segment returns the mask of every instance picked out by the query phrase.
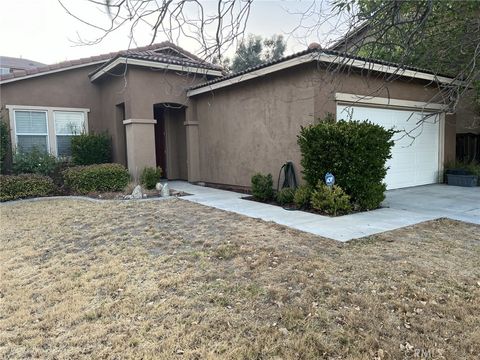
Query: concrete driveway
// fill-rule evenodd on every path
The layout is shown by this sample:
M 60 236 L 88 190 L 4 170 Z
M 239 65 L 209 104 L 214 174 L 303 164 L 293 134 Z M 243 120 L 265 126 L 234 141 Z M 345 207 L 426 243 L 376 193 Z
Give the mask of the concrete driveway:
M 392 209 L 404 210 L 414 214 L 431 216 L 432 218 L 445 217 L 473 223 L 480 224 L 480 187 L 469 188 L 465 187 L 450 186 L 443 184 L 435 184 L 410 188 L 393 190 L 387 191 L 386 198 L 383 205 Z
M 480 224 L 480 187 L 472 188 L 456 187 L 438 184 L 388 191 L 382 208 L 376 210 L 337 217 L 329 217 L 301 211 L 285 210 L 281 207 L 242 199 L 245 194 L 193 185 L 182 181 L 171 181 L 170 185 L 172 189 L 180 190 L 193 195 L 182 197 L 182 199 L 268 221 L 325 237 L 340 241 L 347 241 L 443 217 Z

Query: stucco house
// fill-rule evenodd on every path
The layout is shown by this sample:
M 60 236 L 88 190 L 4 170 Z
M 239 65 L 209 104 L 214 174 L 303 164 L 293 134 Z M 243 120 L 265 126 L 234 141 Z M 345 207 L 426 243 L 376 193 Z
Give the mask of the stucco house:
M 164 43 L 87 58 L 5 75 L 0 78 L 0 102 L 10 126 L 12 144 L 16 147 L 42 146 L 53 154 L 60 156 L 69 154 L 69 139 L 79 127 L 91 132 L 107 132 L 112 136 L 113 160 L 126 165 L 135 178 L 145 166 L 162 166 L 167 178 L 247 188 L 254 172 L 277 173 L 282 164 L 291 159 L 300 172 L 300 153 L 296 142 L 300 127 L 317 121 L 330 112 L 338 118 L 366 120 L 408 131 L 408 136 L 397 137 L 386 181 L 389 189 L 440 182 L 444 161 L 455 159 L 456 114 L 447 114 L 441 95 L 441 87 L 451 82 L 449 78 L 436 76 L 426 70 L 412 68 L 400 69 L 393 64 L 355 57 L 313 46 L 303 51 L 236 74 L 225 75 L 221 69 L 170 43 Z

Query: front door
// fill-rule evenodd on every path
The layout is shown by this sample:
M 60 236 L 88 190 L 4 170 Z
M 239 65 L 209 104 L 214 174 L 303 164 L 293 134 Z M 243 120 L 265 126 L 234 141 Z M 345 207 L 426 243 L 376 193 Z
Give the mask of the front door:
M 161 106 L 154 106 L 154 117 L 157 122 L 155 126 L 155 139 L 156 159 L 156 163 L 157 167 L 161 167 L 163 176 L 165 178 L 167 178 L 166 145 L 165 127 L 165 123 L 164 108 Z

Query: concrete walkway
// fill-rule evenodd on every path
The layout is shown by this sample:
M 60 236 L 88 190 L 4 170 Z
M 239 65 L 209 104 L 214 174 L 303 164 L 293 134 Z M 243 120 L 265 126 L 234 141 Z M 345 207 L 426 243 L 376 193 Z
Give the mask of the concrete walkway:
M 272 222 L 340 241 L 346 241 L 411 225 L 441 217 L 445 217 L 480 224 L 480 187 L 474 188 L 463 188 L 437 184 L 405 189 L 388 191 L 383 208 L 371 211 L 343 216 L 333 218 L 300 211 L 285 210 L 280 207 L 241 199 L 245 194 L 193 185 L 187 182 L 179 181 L 170 181 L 169 186 L 173 189 L 186 192 L 193 195 L 182 197 L 183 199 L 216 208 Z

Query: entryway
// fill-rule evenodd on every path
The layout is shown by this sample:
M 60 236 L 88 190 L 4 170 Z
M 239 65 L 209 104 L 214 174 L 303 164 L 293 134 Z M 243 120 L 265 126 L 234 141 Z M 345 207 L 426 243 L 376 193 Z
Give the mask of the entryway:
M 154 119 L 158 121 L 155 127 L 155 142 L 156 162 L 157 166 L 161 167 L 163 171 L 163 177 L 173 180 L 176 179 L 186 180 L 188 175 L 187 170 L 186 132 L 184 124 L 185 120 L 185 106 L 180 104 L 166 103 L 154 104 Z

